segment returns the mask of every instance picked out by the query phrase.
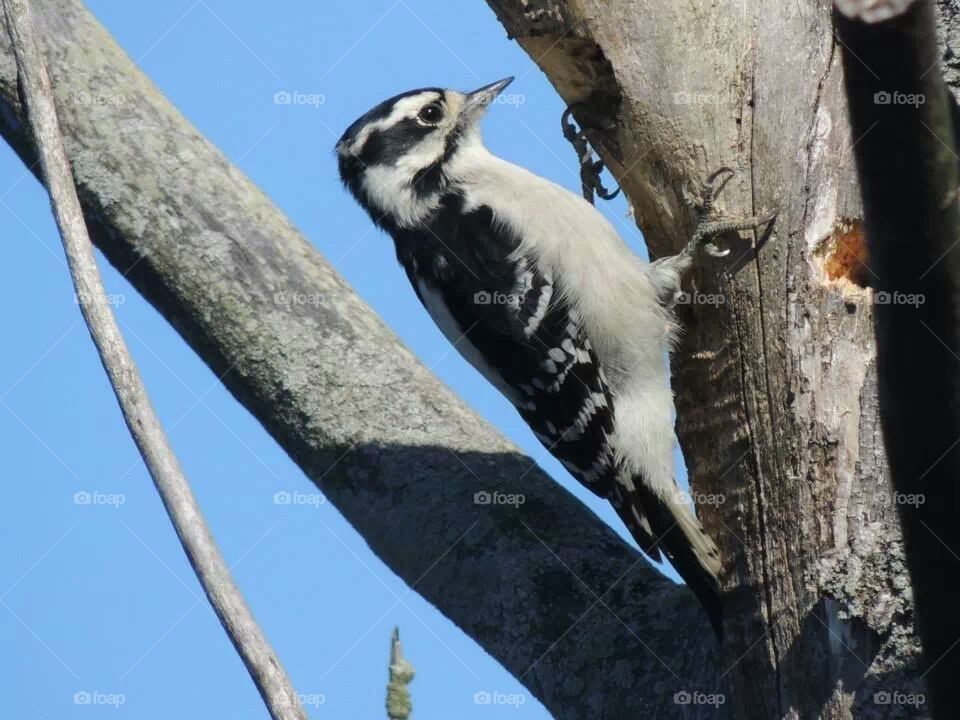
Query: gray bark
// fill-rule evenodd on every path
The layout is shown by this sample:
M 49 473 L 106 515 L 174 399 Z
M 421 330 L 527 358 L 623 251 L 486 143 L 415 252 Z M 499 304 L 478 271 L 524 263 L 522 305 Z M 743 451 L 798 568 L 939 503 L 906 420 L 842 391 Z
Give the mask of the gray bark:
M 57 110 L 88 228 L 101 251 L 167 319 L 353 525 L 380 558 L 513 673 L 557 718 L 625 718 L 642 709 L 652 717 L 716 717 L 712 706 L 676 706 L 674 692 L 717 692 L 721 672 L 707 621 L 689 592 L 664 578 L 604 524 L 472 412 L 420 364 L 268 199 L 162 97 L 78 0 L 37 0 L 33 6 L 55 93 Z M 36 160 L 17 92 L 15 67 L 8 42 L 0 38 L 0 132 L 32 171 Z M 522 508 L 474 505 L 474 493 L 483 490 L 525 494 Z M 276 295 L 298 293 L 324 300 L 318 304 L 284 304 Z
M 858 191 L 838 51 L 832 32 L 829 2 L 662 3 L 651 0 L 488 0 L 508 31 L 539 65 L 568 104 L 585 102 L 595 116 L 578 118 L 596 128 L 591 139 L 628 195 L 653 256 L 672 254 L 688 239 L 694 219 L 684 200 L 692 181 L 725 164 L 740 170 L 720 202 L 731 214 L 751 215 L 776 206 L 781 210 L 771 240 L 755 252 L 746 239 L 729 238 L 735 247 L 729 261 L 702 260 L 692 283 L 702 293 L 722 296 L 723 304 L 684 307 L 686 337 L 673 362 L 681 442 L 696 494 L 724 495 L 727 502 L 699 510 L 726 558 L 726 637 L 720 658 L 732 688 L 728 703 L 740 718 L 903 717 L 928 710 L 882 699 L 924 692 L 909 582 L 879 422 L 871 263 L 864 242 Z M 940 3 L 942 36 L 955 34 L 956 2 Z

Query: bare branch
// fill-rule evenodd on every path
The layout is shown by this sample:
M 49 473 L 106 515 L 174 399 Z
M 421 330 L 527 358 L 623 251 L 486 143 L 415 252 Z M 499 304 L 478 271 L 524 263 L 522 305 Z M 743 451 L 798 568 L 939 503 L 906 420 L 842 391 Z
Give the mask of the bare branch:
M 412 711 L 412 704 L 410 692 L 407 686 L 414 680 L 414 668 L 403 656 L 399 633 L 399 628 L 395 628 L 391 640 L 391 646 L 386 704 L 388 720 L 408 720 Z
M 307 720 L 296 692 L 231 577 L 154 410 L 112 312 L 99 273 L 71 173 L 71 169 L 62 140 L 50 82 L 36 38 L 28 0 L 3 0 L 4 13 L 16 60 L 17 74 L 37 152 L 82 312 L 118 400 L 127 425 L 146 464 L 192 566 L 223 627 L 242 658 L 274 720 Z

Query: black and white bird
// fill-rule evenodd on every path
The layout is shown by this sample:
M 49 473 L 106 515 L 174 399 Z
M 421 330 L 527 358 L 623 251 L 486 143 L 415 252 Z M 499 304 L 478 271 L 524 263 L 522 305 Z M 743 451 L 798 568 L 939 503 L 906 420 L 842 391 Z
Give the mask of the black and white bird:
M 456 349 L 514 405 L 542 443 L 583 485 L 611 502 L 643 551 L 655 561 L 666 555 L 706 608 L 716 631 L 720 634 L 719 553 L 675 482 L 673 404 L 667 357 L 677 331 L 669 302 L 679 294 L 681 275 L 693 262 L 689 251 L 648 265 L 630 250 L 607 220 L 588 202 L 569 191 L 491 154 L 482 143 L 479 121 L 486 108 L 512 80 L 508 78 L 468 93 L 436 88 L 411 90 L 379 103 L 350 126 L 336 145 L 341 180 L 374 221 L 394 238 L 398 258 L 423 306 Z

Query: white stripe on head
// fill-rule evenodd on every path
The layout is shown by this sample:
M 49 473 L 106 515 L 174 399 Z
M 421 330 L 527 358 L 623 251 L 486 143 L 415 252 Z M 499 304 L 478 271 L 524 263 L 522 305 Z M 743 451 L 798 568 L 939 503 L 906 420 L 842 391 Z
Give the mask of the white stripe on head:
M 387 116 L 372 122 L 363 127 L 349 146 L 341 150 L 356 156 L 360 154 L 367 140 L 372 133 L 391 127 L 402 119 L 415 117 L 421 108 L 428 103 L 443 100 L 443 93 L 437 91 L 429 90 L 402 98 L 397 101 Z
M 390 163 L 374 163 L 364 168 L 360 181 L 369 200 L 377 212 L 389 215 L 400 227 L 412 227 L 421 223 L 438 208 L 439 194 L 425 195 L 417 192 L 411 183 L 418 173 L 439 161 L 447 150 L 447 139 L 456 126 L 460 109 L 464 101 L 464 95 L 451 91 L 442 92 L 430 90 L 405 97 L 397 101 L 387 116 L 365 125 L 347 148 L 338 148 L 341 153 L 348 152 L 358 156 L 363 153 L 363 148 L 375 132 L 386 132 L 398 123 L 415 118 L 423 107 L 433 102 L 442 102 L 445 113 L 436 128 Z

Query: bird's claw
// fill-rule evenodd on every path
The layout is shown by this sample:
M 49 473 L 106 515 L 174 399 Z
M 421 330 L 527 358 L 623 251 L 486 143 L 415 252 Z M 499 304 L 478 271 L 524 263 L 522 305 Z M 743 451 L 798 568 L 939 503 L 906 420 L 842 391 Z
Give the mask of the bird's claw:
M 731 167 L 723 166 L 711 174 L 703 184 L 702 195 L 698 210 L 698 221 L 693 235 L 684 252 L 692 256 L 700 249 L 710 256 L 720 258 L 728 256 L 732 249 L 721 249 L 709 239 L 726 233 L 759 228 L 767 226 L 778 216 L 776 210 L 762 216 L 721 220 L 710 220 L 713 207 L 713 203 L 736 172 Z
M 720 195 L 728 181 L 733 178 L 736 173 L 734 169 L 728 166 L 721 166 L 708 177 L 705 183 L 704 192 L 704 208 L 707 212 L 712 206 L 713 200 Z
M 588 117 L 592 116 L 587 105 L 580 103 L 575 103 L 567 107 L 561 117 L 561 123 L 563 135 L 574 148 L 577 154 L 580 164 L 580 172 L 583 196 L 589 202 L 593 204 L 594 193 L 604 200 L 612 200 L 619 194 L 621 189 L 619 185 L 615 190 L 611 191 L 604 186 L 601 179 L 601 173 L 605 167 L 602 160 L 593 160 L 593 152 L 585 132 L 587 126 L 583 124 L 578 129 L 572 118 L 574 111 L 582 117 Z
M 731 248 L 721 249 L 712 242 L 705 242 L 702 246 L 704 252 L 712 257 L 721 258 L 728 256 L 731 252 Z

